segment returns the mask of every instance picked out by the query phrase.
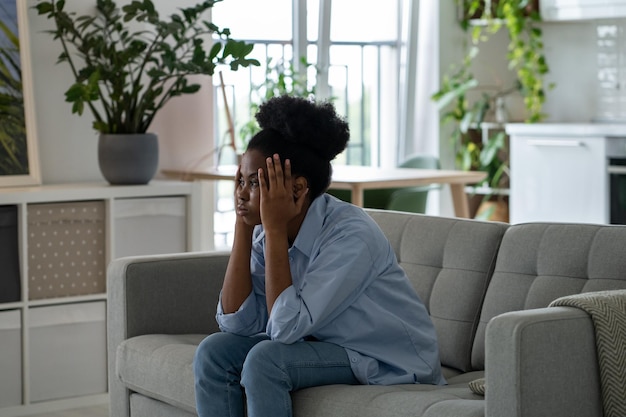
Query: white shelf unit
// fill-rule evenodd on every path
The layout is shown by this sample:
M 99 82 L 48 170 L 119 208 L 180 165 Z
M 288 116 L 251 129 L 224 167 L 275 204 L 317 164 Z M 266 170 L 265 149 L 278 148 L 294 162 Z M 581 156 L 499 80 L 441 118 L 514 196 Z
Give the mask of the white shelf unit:
M 204 181 L 186 182 L 153 180 L 149 185 L 133 186 L 112 186 L 105 183 L 89 184 L 83 183 L 0 189 L 0 205 L 18 216 L 10 238 L 0 239 L 0 253 L 18 253 L 19 277 L 0 264 L 0 280 L 16 279 L 19 285 L 15 299 L 0 303 L 0 415 L 7 417 L 27 415 L 103 403 L 108 400 L 106 365 L 106 291 L 105 287 L 106 267 L 111 260 L 123 256 L 188 251 L 213 250 L 212 217 L 206 208 L 211 208 L 212 188 Z M 57 285 L 49 298 L 29 288 L 42 279 Z M 86 291 L 70 289 L 77 279 L 94 284 L 91 294 L 85 282 Z M 7 223 L 0 218 L 0 234 Z M 87 269 L 72 269 L 80 262 Z M 41 264 L 47 270 L 43 273 L 39 271 Z

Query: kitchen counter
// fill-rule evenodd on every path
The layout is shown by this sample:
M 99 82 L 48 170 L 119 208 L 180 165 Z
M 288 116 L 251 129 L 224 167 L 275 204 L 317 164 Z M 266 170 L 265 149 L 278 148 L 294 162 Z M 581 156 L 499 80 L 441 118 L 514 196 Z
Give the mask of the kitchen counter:
M 542 137 L 551 136 L 560 136 L 591 137 L 595 136 L 600 137 L 626 137 L 626 123 L 558 123 L 507 123 L 505 128 L 507 133 L 512 136 L 532 136 L 541 135 Z

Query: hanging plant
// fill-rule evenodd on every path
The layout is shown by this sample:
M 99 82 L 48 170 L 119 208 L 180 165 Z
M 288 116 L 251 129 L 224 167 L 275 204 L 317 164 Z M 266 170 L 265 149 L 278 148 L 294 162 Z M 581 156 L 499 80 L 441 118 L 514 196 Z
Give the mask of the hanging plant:
M 526 122 L 537 122 L 543 120 L 546 116 L 541 112 L 545 99 L 544 75 L 550 71 L 545 58 L 543 47 L 542 31 L 538 24 L 541 20 L 538 10 L 538 2 L 531 2 L 527 0 L 510 0 L 497 2 L 497 16 L 504 20 L 504 25 L 508 31 L 510 39 L 508 50 L 509 67 L 517 72 L 517 78 L 519 82 L 520 91 L 524 99 L 525 106 L 528 112 Z
M 483 126 L 489 115 L 493 114 L 497 103 L 516 91 L 523 97 L 526 112 L 525 121 L 531 123 L 541 121 L 547 116 L 542 111 L 545 98 L 544 76 L 550 71 L 544 55 L 541 29 L 538 25 L 541 20 L 538 11 L 538 2 L 526 0 L 503 0 L 499 1 L 471 0 L 455 0 L 461 12 L 459 24 L 469 35 L 470 43 L 466 54 L 460 64 L 452 67 L 449 73 L 443 77 L 441 87 L 432 97 L 443 111 L 441 117 L 441 123 L 454 125 L 451 139 L 454 147 L 457 167 L 461 169 L 486 171 L 488 175 L 484 184 L 494 188 L 508 186 L 508 153 L 506 137 L 502 130 L 491 133 L 485 140 L 483 136 Z M 472 64 L 479 55 L 481 45 L 500 30 L 506 30 L 509 36 L 507 55 L 510 70 L 515 72 L 516 78 L 512 85 L 500 88 L 496 91 L 489 93 L 486 87 L 481 85 L 472 72 Z M 467 97 L 470 92 L 479 95 L 471 103 Z M 492 117 L 496 123 L 506 122 Z

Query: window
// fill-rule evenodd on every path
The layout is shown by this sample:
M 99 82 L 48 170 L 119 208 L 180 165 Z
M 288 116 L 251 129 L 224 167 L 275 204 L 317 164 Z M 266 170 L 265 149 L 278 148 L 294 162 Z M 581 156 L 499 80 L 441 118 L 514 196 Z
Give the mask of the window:
M 214 77 L 215 93 L 215 139 L 219 146 L 231 140 L 224 99 L 225 94 L 234 125 L 235 140 L 239 149 L 245 146 L 240 136 L 241 128 L 252 119 L 251 102 L 256 101 L 257 87 L 265 82 L 267 64 L 298 62 L 303 56 L 312 66 L 306 72 L 309 86 L 315 86 L 317 99 L 331 98 L 339 112 L 347 118 L 351 129 L 351 138 L 347 150 L 338 157 L 336 163 L 352 165 L 396 165 L 400 127 L 399 107 L 403 61 L 402 56 L 407 20 L 402 18 L 404 9 L 409 6 L 409 0 L 392 0 L 385 2 L 366 0 L 227 0 L 215 4 L 212 20 L 221 27 L 230 27 L 234 38 L 253 43 L 255 47 L 251 55 L 260 61 L 263 66 L 223 73 L 224 91 L 219 76 Z M 232 225 L 232 186 L 218 190 L 218 212 L 215 225 Z M 216 231 L 216 246 L 228 245 L 232 238 L 229 231 Z M 234 157 L 223 152 L 219 158 L 219 164 L 231 164 L 235 162 Z
M 317 80 L 309 80 L 310 85 L 315 85 L 318 98 L 331 98 L 340 113 L 347 117 L 351 127 L 351 138 L 348 149 L 337 162 L 358 165 L 380 165 L 383 158 L 395 162 L 398 131 L 399 76 L 401 67 L 402 10 L 407 0 L 388 1 L 384 6 L 371 0 L 273 0 L 228 0 L 216 4 L 213 10 L 213 20 L 221 26 L 230 28 L 235 37 L 256 44 L 252 55 L 262 63 L 261 67 L 224 74 L 226 93 L 235 126 L 235 137 L 239 134 L 241 127 L 251 119 L 250 101 L 254 100 L 252 87 L 263 84 L 267 63 L 290 62 L 297 53 L 296 61 L 303 57 L 319 69 L 308 71 L 309 78 L 314 78 L 317 71 Z M 215 77 L 216 89 L 216 139 L 223 141 L 229 129 L 218 77 Z M 298 33 L 306 33 L 306 42 L 303 46 L 296 45 Z M 302 10 L 307 19 L 292 16 L 294 10 Z M 331 12 L 323 13 L 329 3 Z

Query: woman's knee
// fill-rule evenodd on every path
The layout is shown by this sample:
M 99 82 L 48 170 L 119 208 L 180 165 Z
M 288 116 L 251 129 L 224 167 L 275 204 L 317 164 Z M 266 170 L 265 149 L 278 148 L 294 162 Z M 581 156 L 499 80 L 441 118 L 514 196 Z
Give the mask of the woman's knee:
M 221 332 L 208 335 L 198 346 L 195 353 L 193 363 L 194 371 L 197 374 L 207 369 L 212 370 L 221 369 L 230 371 L 235 370 L 240 371 L 247 356 L 250 349 L 260 342 L 267 340 L 267 336 L 262 334 L 251 336 L 241 336 L 225 332 Z
M 219 332 L 207 336 L 198 346 L 195 352 L 193 362 L 194 371 L 197 373 L 203 369 L 225 358 L 232 343 L 231 334 Z
M 282 355 L 280 351 L 284 345 L 275 341 L 267 340 L 257 344 L 249 351 L 243 364 L 242 375 L 242 385 L 246 386 L 246 381 L 252 382 L 260 377 L 269 377 L 277 372 L 281 373 L 281 359 Z

